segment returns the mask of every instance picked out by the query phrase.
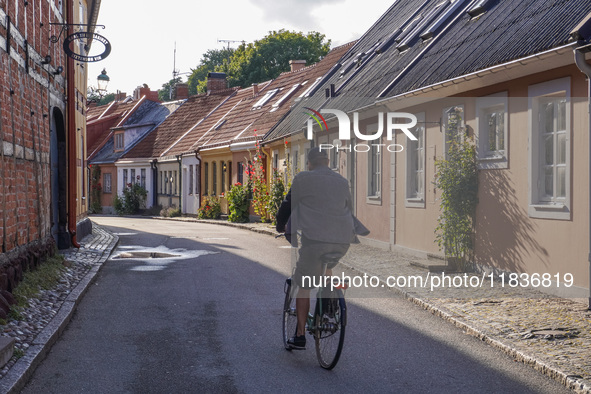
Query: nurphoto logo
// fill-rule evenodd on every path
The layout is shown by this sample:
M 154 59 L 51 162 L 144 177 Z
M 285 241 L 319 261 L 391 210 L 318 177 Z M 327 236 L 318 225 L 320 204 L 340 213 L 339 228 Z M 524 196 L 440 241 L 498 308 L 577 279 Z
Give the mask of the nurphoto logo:
M 346 141 L 351 141 L 352 137 L 351 130 L 351 122 L 353 125 L 354 140 L 371 141 L 381 140 L 385 128 L 387 141 L 392 141 L 395 130 L 400 130 L 411 140 L 416 141 L 417 137 L 409 130 L 417 125 L 417 119 L 415 115 L 409 113 L 399 112 L 378 112 L 377 129 L 375 132 L 368 132 L 362 133 L 359 128 L 359 112 L 353 112 L 353 123 L 344 111 L 333 109 L 322 109 L 318 112 L 308 107 L 304 108 L 311 112 L 303 112 L 311 117 L 307 122 L 307 132 L 306 136 L 308 140 L 312 140 L 314 131 L 314 121 L 318 124 L 320 131 L 328 131 L 327 123 L 322 114 L 332 114 L 336 116 L 338 123 L 338 139 L 341 143 L 325 144 L 319 144 L 320 150 L 328 150 L 333 149 L 351 152 L 352 150 L 356 152 L 369 152 L 374 146 L 379 151 L 384 148 L 388 151 L 394 153 L 401 152 L 405 149 L 401 144 L 364 143 L 346 144 Z

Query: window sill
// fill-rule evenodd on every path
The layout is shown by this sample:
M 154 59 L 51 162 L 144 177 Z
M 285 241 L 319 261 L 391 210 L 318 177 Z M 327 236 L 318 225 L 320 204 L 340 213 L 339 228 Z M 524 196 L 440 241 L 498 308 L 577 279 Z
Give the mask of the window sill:
M 571 220 L 571 212 L 568 206 L 562 203 L 537 203 L 535 204 L 530 204 L 528 208 L 528 213 L 530 217 L 535 218 L 547 219 L 562 220 Z
M 508 168 L 508 159 L 504 156 L 488 156 L 484 157 L 478 157 L 478 169 L 504 169 Z
M 366 198 L 366 202 L 367 204 L 376 205 L 382 205 L 381 196 L 382 195 L 378 195 L 376 196 L 367 196 Z
M 410 208 L 425 208 L 425 200 L 422 198 L 408 198 L 406 199 L 405 200 L 405 207 Z

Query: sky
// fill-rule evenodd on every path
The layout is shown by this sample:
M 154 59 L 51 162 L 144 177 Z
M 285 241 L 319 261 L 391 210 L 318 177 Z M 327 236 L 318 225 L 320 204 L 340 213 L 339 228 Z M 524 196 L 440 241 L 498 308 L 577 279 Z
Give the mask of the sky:
M 95 32 L 109 39 L 112 49 L 110 55 L 100 62 L 88 63 L 88 85 L 96 87 L 98 74 L 105 68 L 110 79 L 108 92 L 121 91 L 131 95 L 136 87 L 146 83 L 153 90 L 157 90 L 172 78 L 176 42 L 176 69 L 181 73 L 189 73 L 198 65 L 203 53 L 210 49 L 221 49 L 229 44 L 217 40 L 233 40 L 251 42 L 264 37 L 269 31 L 283 29 L 302 32 L 317 31 L 332 40 L 332 47 L 344 44 L 361 37 L 395 0 L 232 0 L 207 2 L 190 0 L 102 0 L 97 24 L 106 25 L 105 29 L 98 27 Z M 103 47 L 96 44 L 90 54 L 101 53 Z M 236 48 L 240 43 L 233 42 L 230 46 Z M 181 75 L 185 81 L 188 75 Z

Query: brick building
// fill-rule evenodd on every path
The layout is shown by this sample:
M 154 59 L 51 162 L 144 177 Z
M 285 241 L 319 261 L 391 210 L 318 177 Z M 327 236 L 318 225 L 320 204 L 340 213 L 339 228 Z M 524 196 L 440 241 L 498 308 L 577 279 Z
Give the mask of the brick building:
M 55 244 L 63 248 L 78 245 L 77 241 L 90 231 L 91 226 L 86 216 L 87 175 L 85 157 L 86 69 L 83 62 L 74 60 L 66 55 L 62 43 L 65 37 L 74 32 L 89 30 L 87 26 L 79 26 L 62 31 L 64 24 L 92 25 L 96 23 L 100 1 L 92 0 L 41 0 L 25 2 L 0 1 L 0 142 L 0 242 L 2 248 L 0 258 L 0 289 L 11 290 L 27 268 L 38 263 L 45 253 L 51 253 Z M 81 39 L 72 43 L 76 52 L 87 49 Z

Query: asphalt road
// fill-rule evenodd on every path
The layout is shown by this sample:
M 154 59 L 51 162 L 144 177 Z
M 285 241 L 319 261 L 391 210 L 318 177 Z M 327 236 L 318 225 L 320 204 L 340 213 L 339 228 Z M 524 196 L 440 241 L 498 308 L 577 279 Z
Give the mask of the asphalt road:
M 409 302 L 393 294 L 379 298 L 348 299 L 349 315 L 345 347 L 339 363 L 333 371 L 325 371 L 317 364 L 312 340 L 307 351 L 285 352 L 281 337 L 281 314 L 284 278 L 290 273 L 290 252 L 285 241 L 245 230 L 215 225 L 104 216 L 92 219 L 120 236 L 120 243 L 85 296 L 67 329 L 22 393 L 258 393 L 299 392 L 382 393 L 567 393 L 566 388 Z M 120 254 L 135 252 L 177 255 L 171 258 L 117 258 Z

